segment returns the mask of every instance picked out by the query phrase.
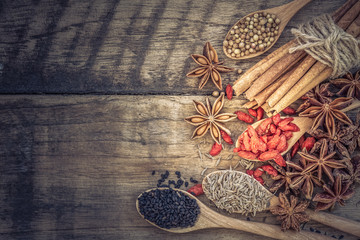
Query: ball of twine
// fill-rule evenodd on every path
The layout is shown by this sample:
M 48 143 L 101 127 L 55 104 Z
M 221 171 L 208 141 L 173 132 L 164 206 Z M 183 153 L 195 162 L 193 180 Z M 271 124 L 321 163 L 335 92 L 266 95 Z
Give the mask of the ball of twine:
M 343 75 L 354 67 L 360 67 L 360 50 L 359 45 L 360 41 L 355 38 L 336 25 L 331 16 L 329 15 L 323 15 L 314 19 L 310 22 L 301 25 L 296 29 L 291 29 L 292 34 L 294 34 L 298 42 L 298 46 L 294 47 L 289 50 L 290 53 L 300 50 L 304 50 L 315 59 L 331 67 L 333 70 L 331 77 L 334 78 Z

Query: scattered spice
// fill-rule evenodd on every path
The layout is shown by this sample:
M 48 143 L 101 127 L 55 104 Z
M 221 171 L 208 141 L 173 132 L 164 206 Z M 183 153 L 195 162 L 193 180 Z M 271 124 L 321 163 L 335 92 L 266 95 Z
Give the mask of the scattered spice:
M 212 96 L 214 97 L 218 97 L 220 95 L 219 91 L 213 91 Z
M 208 98 L 206 100 L 206 105 L 200 102 L 193 100 L 196 111 L 201 115 L 195 115 L 185 118 L 185 121 L 197 127 L 193 132 L 192 139 L 199 138 L 203 136 L 207 133 L 209 129 L 212 137 L 216 142 L 220 144 L 221 140 L 221 135 L 220 130 L 225 131 L 230 136 L 230 131 L 221 124 L 232 120 L 236 118 L 235 114 L 226 113 L 218 114 L 222 109 L 224 105 L 224 93 L 221 93 L 219 97 L 215 101 L 212 107 Z
M 354 75 L 350 72 L 347 73 L 347 74 L 341 78 L 335 79 L 330 81 L 330 83 L 334 84 L 336 86 L 341 87 L 340 92 L 339 90 L 336 94 L 341 96 L 346 95 L 346 97 L 351 97 L 356 98 L 360 100 L 360 71 L 357 71 Z
M 187 190 L 187 192 L 191 193 L 192 195 L 197 196 L 204 194 L 203 187 L 202 189 L 202 184 L 197 184 Z
M 237 72 L 239 74 L 240 74 L 244 71 L 242 69 L 238 69 Z
M 220 154 L 220 153 L 222 149 L 222 145 L 216 142 L 215 142 L 212 147 L 209 153 L 211 156 L 215 156 L 219 154 Z
M 296 114 L 296 110 L 288 106 L 288 107 L 285 108 L 281 111 L 285 114 L 288 115 L 292 115 Z
M 233 140 L 231 138 L 225 131 L 221 130 L 220 129 L 221 135 L 222 137 L 225 142 L 231 145 L 233 144 Z
M 222 66 L 223 62 L 219 62 L 217 53 L 216 52 L 208 41 L 203 48 L 203 55 L 194 54 L 190 56 L 199 66 L 190 72 L 185 76 L 190 77 L 202 78 L 200 80 L 199 89 L 202 89 L 206 84 L 210 77 L 215 86 L 220 90 L 222 90 L 222 81 L 220 73 L 224 73 L 233 71 L 233 69 L 228 67 Z
M 264 112 L 264 110 L 261 106 L 257 108 L 257 120 L 259 121 L 263 118 Z
M 308 201 L 299 202 L 298 198 L 293 195 L 290 195 L 290 202 L 284 193 L 279 193 L 279 199 L 280 205 L 270 208 L 270 212 L 275 215 L 278 215 L 277 219 L 281 222 L 281 231 L 285 231 L 288 229 L 293 229 L 300 232 L 300 224 L 310 220 L 309 216 L 305 212 L 309 205 Z
M 308 151 L 310 151 L 313 147 L 316 141 L 314 137 L 307 137 L 303 143 L 302 142 L 301 149 L 305 149 L 304 148 Z
M 232 56 L 234 58 L 238 58 L 246 56 L 253 54 L 257 52 L 261 52 L 265 50 L 272 45 L 276 37 L 279 33 L 279 29 L 280 19 L 273 14 L 269 14 L 265 12 L 259 12 L 241 19 L 237 24 L 232 27 L 226 37 L 226 39 L 223 43 L 224 48 L 227 54 Z
M 170 229 L 171 228 L 181 227 L 184 228 L 194 226 L 197 220 L 200 213 L 200 209 L 195 199 L 193 199 L 179 191 L 170 188 L 166 189 L 157 189 L 145 192 L 138 198 L 138 207 L 140 212 L 145 219 L 153 223 L 162 228 Z
M 243 121 L 247 123 L 253 123 L 254 121 L 254 120 L 251 116 L 244 112 L 240 111 L 236 111 L 235 114 L 236 114 L 238 119 L 241 121 Z
M 209 175 L 205 178 L 203 187 L 205 195 L 219 208 L 227 211 L 230 213 L 235 212 L 248 215 L 247 214 L 251 213 L 254 215 L 258 212 L 266 209 L 269 200 L 273 195 L 265 189 L 253 178 L 241 172 L 228 170 L 223 170 Z
M 313 200 L 313 201 L 318 202 L 315 211 L 330 209 L 331 210 L 334 208 L 336 203 L 339 203 L 342 207 L 343 205 L 344 207 L 345 203 L 344 201 L 349 199 L 354 195 L 354 191 L 348 187 L 350 187 L 350 182 L 344 183 L 343 182 L 341 178 L 341 176 L 336 176 L 335 182 L 334 183 L 332 189 L 327 185 L 325 184 L 323 187 L 324 191 L 325 192 L 316 194 Z
M 225 91 L 226 93 L 227 98 L 230 100 L 232 99 L 233 95 L 233 89 L 231 85 L 229 84 L 228 84 Z
M 257 116 L 257 111 L 251 108 L 248 109 L 249 114 L 256 118 Z

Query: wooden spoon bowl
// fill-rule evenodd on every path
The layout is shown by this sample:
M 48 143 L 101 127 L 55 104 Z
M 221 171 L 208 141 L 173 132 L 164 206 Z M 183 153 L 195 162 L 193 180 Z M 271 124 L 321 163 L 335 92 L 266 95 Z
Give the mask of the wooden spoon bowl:
M 271 44 L 271 45 L 266 47 L 264 50 L 245 56 L 237 58 L 232 56 L 226 51 L 226 47 L 224 46 L 223 45 L 223 50 L 226 56 L 232 59 L 238 60 L 252 58 L 260 55 L 264 53 L 270 49 L 275 43 L 278 39 L 287 24 L 294 15 L 303 7 L 312 0 L 295 0 L 287 4 L 278 7 L 257 11 L 253 12 L 240 19 L 238 22 L 231 27 L 226 36 L 225 39 L 226 40 L 234 26 L 239 24 L 242 20 L 249 16 L 250 17 L 257 13 L 265 12 L 270 14 L 274 14 L 279 18 L 281 22 L 279 24 L 278 35 L 274 36 L 274 40 Z
M 196 222 L 194 226 L 185 228 L 172 228 L 168 229 L 162 228 L 144 218 L 139 209 L 138 199 L 136 201 L 136 208 L 139 214 L 147 221 L 154 226 L 163 230 L 174 233 L 184 233 L 198 230 L 202 229 L 213 228 L 220 228 L 235 229 L 256 234 L 277 239 L 317 239 L 319 240 L 332 239 L 332 238 L 315 233 L 304 231 L 298 232 L 294 231 L 290 231 L 282 232 L 279 226 L 262 223 L 243 220 L 228 217 L 220 214 L 212 210 L 188 192 L 178 189 L 174 189 L 195 200 L 200 208 L 200 213 Z M 147 192 L 155 189 L 150 189 L 145 192 Z M 161 190 L 167 188 L 157 188 Z M 139 198 L 143 194 L 140 194 L 138 198 Z
M 323 224 L 353 235 L 360 237 L 360 223 L 355 221 L 350 220 L 345 218 L 323 212 L 316 212 L 307 208 L 306 213 L 310 218 L 312 220 L 319 222 Z M 269 200 L 267 209 L 279 205 L 279 200 L 277 196 L 273 195 Z M 227 170 L 219 170 L 208 174 L 203 181 L 203 188 L 208 187 L 207 180 L 209 176 L 209 178 L 214 174 L 224 174 Z M 238 177 L 247 178 L 252 178 L 248 174 L 238 171 L 232 171 L 240 176 Z M 251 199 L 256 196 L 242 194 L 238 197 L 249 199 Z M 264 186 L 261 186 L 263 191 L 266 192 L 266 195 L 272 195 Z M 256 193 L 253 191 L 247 191 L 247 193 Z M 205 194 L 210 191 L 204 189 Z

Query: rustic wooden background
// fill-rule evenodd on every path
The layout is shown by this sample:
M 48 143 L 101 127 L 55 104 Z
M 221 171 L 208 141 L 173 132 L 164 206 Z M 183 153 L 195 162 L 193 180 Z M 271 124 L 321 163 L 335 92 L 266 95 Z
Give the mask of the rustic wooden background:
M 193 99 L 204 101 L 215 89 L 211 82 L 198 91 L 198 80 L 185 78 L 185 74 L 195 66 L 189 55 L 193 53 L 201 53 L 205 42 L 210 41 L 228 67 L 246 70 L 266 55 L 243 61 L 236 61 L 226 58 L 221 49 L 223 38 L 233 23 L 249 12 L 281 5 L 290 0 L 257 0 L 253 1 L 225 0 L 210 1 L 160 0 L 144 1 L 136 0 L 98 0 L 84 1 L 42 0 L 22 1 L 6 0 L 0 2 L 0 222 L 0 239 L 235 239 L 266 239 L 248 233 L 232 230 L 212 229 L 179 235 L 171 234 L 151 226 L 138 215 L 135 208 L 136 197 L 144 190 L 155 187 L 161 173 L 170 170 L 170 178 L 175 179 L 174 172 L 178 170 L 185 179 L 194 178 L 200 180 L 202 168 L 214 166 L 214 160 L 199 161 L 197 145 L 203 140 L 190 141 L 193 127 L 184 122 L 184 118 L 195 113 L 192 103 Z M 322 13 L 331 13 L 342 5 L 346 0 L 314 0 L 297 13 L 270 52 L 291 39 L 290 28 Z M 333 214 L 360 221 L 359 203 L 360 193 L 356 194 L 345 207 L 334 209 Z M 309 222 L 303 226 L 305 230 L 315 231 L 341 239 L 357 239 L 354 237 L 314 222 Z M 244 99 L 240 97 L 226 102 L 224 112 L 232 112 L 239 109 Z M 278 224 L 269 213 L 262 213 L 248 220 Z M 227 123 L 235 138 L 246 126 L 238 121 Z M 223 86 L 236 80 L 238 73 L 223 74 Z M 207 152 L 213 142 L 208 134 L 205 138 L 202 151 Z M 236 164 L 235 159 L 231 161 L 222 161 L 220 167 L 227 168 Z M 228 146 L 224 154 L 229 154 L 232 148 Z M 246 216 L 232 215 L 246 220 Z M 210 203 L 202 196 L 204 203 Z

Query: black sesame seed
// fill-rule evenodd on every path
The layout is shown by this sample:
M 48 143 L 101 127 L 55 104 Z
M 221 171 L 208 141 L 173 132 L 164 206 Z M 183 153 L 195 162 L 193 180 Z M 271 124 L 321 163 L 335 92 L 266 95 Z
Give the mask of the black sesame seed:
M 195 183 L 195 184 L 199 182 L 191 177 L 190 180 L 190 182 Z
M 188 187 L 188 184 L 190 183 L 186 182 L 185 183 L 185 187 Z
M 340 235 L 338 239 L 343 239 L 344 237 L 344 235 Z
M 154 174 L 156 173 L 154 169 L 152 172 L 152 175 L 156 175 Z

